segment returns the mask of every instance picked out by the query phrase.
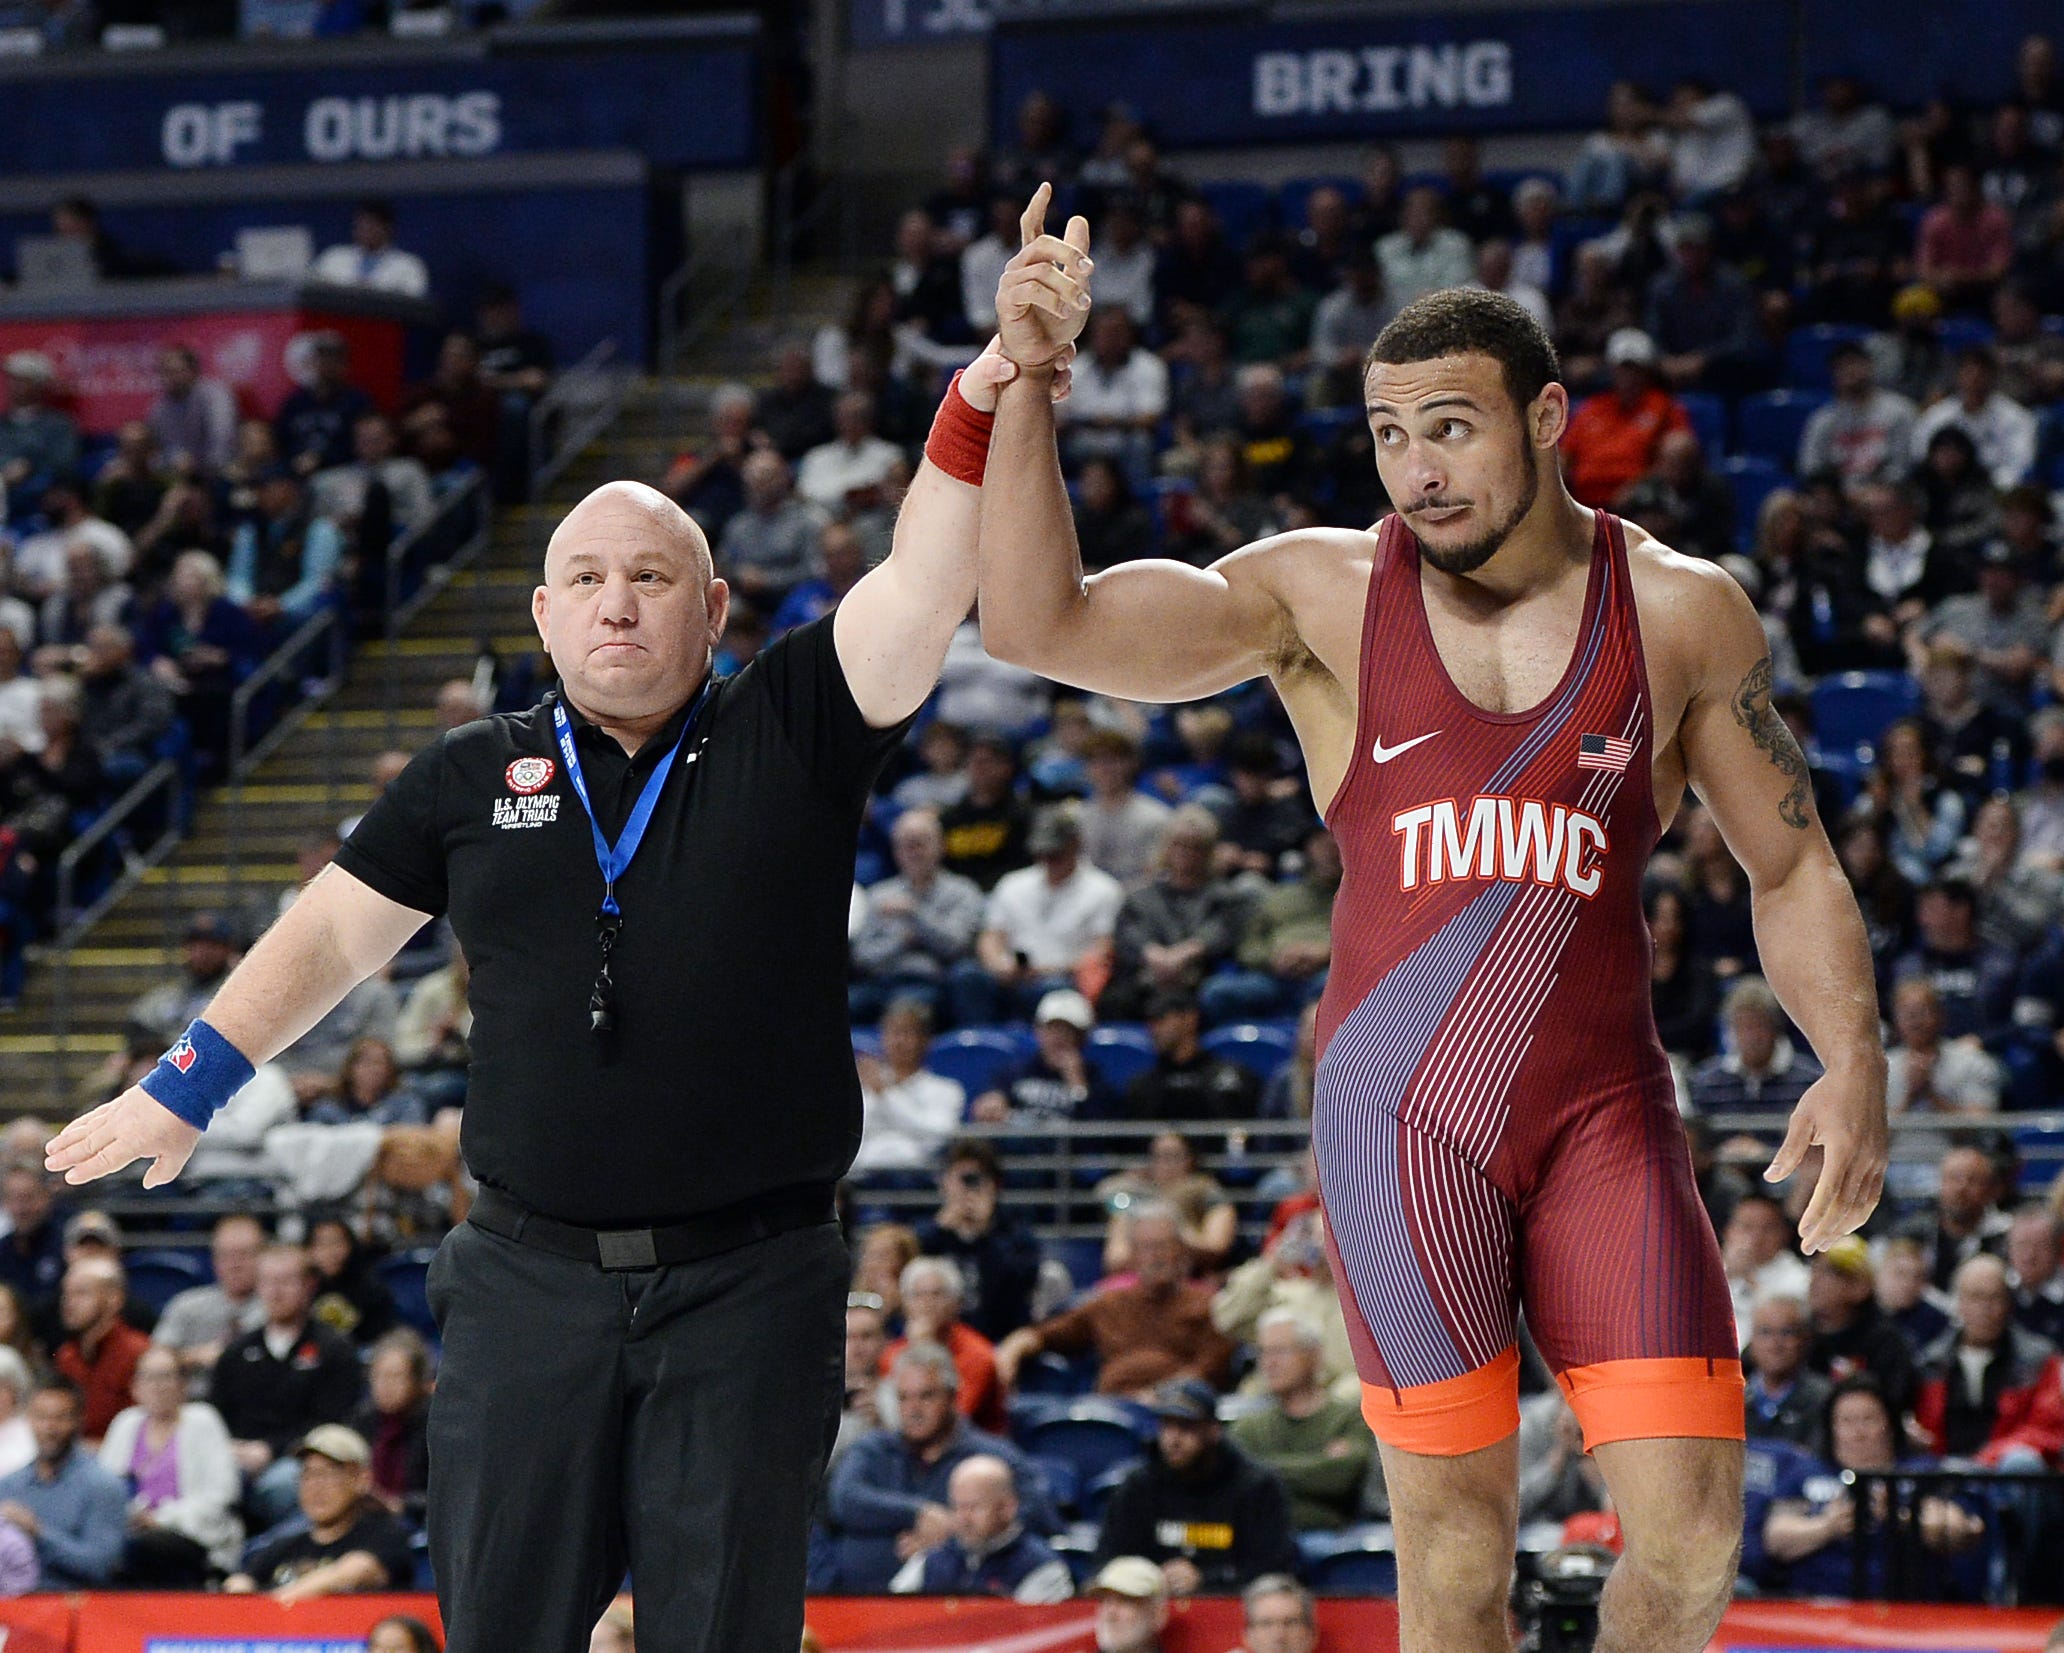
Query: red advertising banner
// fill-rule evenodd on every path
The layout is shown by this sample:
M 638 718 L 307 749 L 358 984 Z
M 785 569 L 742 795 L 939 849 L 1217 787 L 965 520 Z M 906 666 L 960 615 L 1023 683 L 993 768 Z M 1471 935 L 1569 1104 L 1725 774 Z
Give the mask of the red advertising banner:
M 0 1649 L 7 1653 L 70 1653 L 74 1645 L 72 1605 L 66 1598 L 54 1596 L 31 1596 L 0 1601 Z
M 380 406 L 391 409 L 399 400 L 403 367 L 403 330 L 398 322 L 373 317 L 333 315 L 288 308 L 240 310 L 226 304 L 224 310 L 204 313 L 0 321 L 0 356 L 19 350 L 39 350 L 54 361 L 61 395 L 85 431 L 110 434 L 126 422 L 145 417 L 158 393 L 156 362 L 166 346 L 189 344 L 201 358 L 203 373 L 230 386 L 245 414 L 270 418 L 296 383 L 289 362 L 300 355 L 294 341 L 311 332 L 330 329 L 344 335 L 351 350 L 351 376 Z
M 78 1596 L 73 1648 L 101 1653 L 364 1653 L 366 1633 L 381 1619 L 398 1614 L 414 1617 L 440 1630 L 434 1598 L 392 1595 L 339 1596 L 287 1607 L 262 1596 L 110 1594 Z M 0 1653 L 15 1653 L 11 1640 Z
M 363 1653 L 366 1634 L 381 1619 L 399 1613 L 440 1628 L 435 1599 L 425 1596 L 357 1596 L 284 1607 L 259 1596 L 100 1594 L 0 1601 L 0 1653 Z M 2064 1611 L 1835 1603 L 1745 1602 L 1731 1606 L 1707 1653 L 2039 1653 Z M 817 1598 L 808 1605 L 808 1626 L 830 1653 L 1093 1653 L 1092 1610 L 1086 1601 L 1038 1608 L 982 1599 L 898 1598 Z M 1396 1604 L 1388 1600 L 1324 1599 L 1319 1603 L 1320 1653 L 1398 1653 Z M 1178 1601 L 1161 1642 L 1165 1653 L 1228 1653 L 1242 1645 L 1241 1610 L 1236 1599 Z
M 1971 1607 L 1794 1602 L 1739 1602 L 1730 1607 L 1712 1647 L 1713 1653 L 1788 1653 L 1794 1649 L 1842 1649 L 1865 1653 L 2040 1653 L 2049 1634 L 2064 1618 L 2064 1609 L 2014 1611 Z

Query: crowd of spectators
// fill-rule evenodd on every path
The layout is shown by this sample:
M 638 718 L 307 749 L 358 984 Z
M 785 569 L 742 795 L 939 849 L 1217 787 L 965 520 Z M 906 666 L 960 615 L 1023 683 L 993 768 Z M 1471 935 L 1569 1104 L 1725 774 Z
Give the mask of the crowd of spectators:
M 1795 1238 L 1815 1167 L 1765 1192 L 1768 1127 L 1820 1071 L 1761 977 L 1746 880 L 1707 814 L 1685 809 L 1650 869 L 1655 1002 L 1740 1323 L 1755 1440 L 1745 1586 L 1786 1593 L 1844 1588 L 1857 1507 L 1839 1485 L 1845 1470 L 2064 1468 L 2064 1193 L 2025 1180 L 2001 1118 L 2064 1081 L 2064 658 L 2054 513 L 2064 382 L 2064 178 L 2054 53 L 2031 41 L 2011 105 L 1894 116 L 1839 79 L 1803 117 L 1759 130 L 1731 95 L 1690 81 L 1661 98 L 1624 86 L 1568 175 L 1493 180 L 1458 138 L 1434 178 L 1404 177 L 1391 151 L 1232 223 L 1244 195 L 1182 178 L 1121 109 L 1077 147 L 1052 99 L 1031 100 L 1010 153 L 957 156 L 840 323 L 783 350 L 764 388 L 727 387 L 663 484 L 703 525 L 736 596 L 718 667 L 734 671 L 783 629 L 826 612 L 883 555 L 944 375 L 979 347 L 1025 193 L 1050 178 L 1096 227 L 1097 304 L 1061 429 L 1086 566 L 1157 552 L 1202 564 L 1259 535 L 1316 523 L 1365 526 L 1386 510 L 1359 405 L 1360 359 L 1386 318 L 1417 293 L 1472 280 L 1507 293 L 1551 326 L 1578 404 L 1564 459 L 1574 490 L 1733 572 L 1764 611 L 1784 711 L 1815 756 L 1815 794 L 1868 921 L 1888 1018 L 1894 1109 L 1943 1116 L 1910 1133 L 1873 1229 L 1807 1261 Z M 1243 1167 L 1246 1129 L 1306 1120 L 1340 855 L 1310 800 L 1284 710 L 1265 681 L 1177 709 L 1076 694 L 989 658 L 970 618 L 921 730 L 884 776 L 862 840 L 849 988 L 866 1122 L 853 1182 L 845 1408 L 812 1558 L 817 1588 L 1063 1596 L 1084 1563 L 1106 1609 L 1146 1637 L 1171 1595 L 1241 1589 L 1291 1619 L 1323 1536 L 1388 1514 L 1308 1167 Z M 13 1285 L 19 1384 L 0 1349 L 0 1451 L 21 1454 L 0 1495 L 0 1570 L 14 1529 L 62 1577 L 228 1577 L 236 1588 L 364 1588 L 407 1564 L 394 1542 L 416 1510 L 427 1352 L 405 1340 L 378 1258 L 434 1242 L 467 1207 L 455 1132 L 465 1064 L 465 965 L 435 926 L 245 1089 L 202 1142 L 189 1178 L 281 1197 L 305 1247 L 233 1220 L 214 1236 L 215 1284 L 172 1301 L 146 1344 L 112 1247 L 66 1221 L 31 1164 L 8 1169 L 0 1279 Z M 333 348 L 273 426 L 251 423 L 169 362 L 166 401 L 85 491 L 43 476 L 38 533 L 17 549 L 0 719 L 45 724 L 42 767 L 76 765 L 92 734 L 51 715 L 49 645 L 99 647 L 149 681 L 175 637 L 234 682 L 227 637 L 289 622 L 348 574 L 366 515 L 400 521 L 448 485 L 481 352 L 457 337 L 402 431 L 365 410 Z M 1562 1394 L 1530 1358 L 1520 1441 L 1523 1520 L 1558 1533 L 1605 1504 Z M 1043 1243 L 1020 1219 L 1021 1163 L 1075 1123 L 1139 1127 L 1101 1140 L 1090 1248 Z M 97 1080 L 113 1095 L 198 1011 L 247 936 L 237 915 L 202 915 L 187 936 L 181 976 L 134 1007 L 131 1045 Z M 1977 1594 L 2002 1552 L 1998 1506 L 1977 1482 L 1914 1516 L 1948 1593 Z M 1855 669 L 1904 675 L 1906 718 L 1820 741 L 1816 684 Z M 1 436 L 14 463 L 77 466 L 33 370 Z M 1042 1397 L 1081 1395 L 1108 1427 L 1101 1470 L 1051 1450 Z M 992 1035 L 1011 1054 L 965 1084 L 941 1053 Z M 128 1500 L 115 1541 L 53 1549 L 41 1532 L 89 1526 Z M 909 1227 L 884 1200 L 937 1184 L 937 1210 Z M 155 566 L 159 623 L 116 637 Z M 117 1499 L 71 1443 L 96 1438 Z M 1789 409 L 1782 455 L 1754 444 Z M 447 724 L 484 709 L 455 684 Z M 46 1356 L 77 1391 L 39 1386 Z M 1236 1058 L 1227 1029 L 1265 1034 Z
M 156 362 L 158 392 L 145 416 L 98 440 L 78 427 L 52 359 L 33 349 L 7 355 L 0 433 L 0 1000 L 19 996 L 23 945 L 48 927 L 60 854 L 99 814 L 161 759 L 180 764 L 185 785 L 220 781 L 230 754 L 233 696 L 256 667 L 320 612 L 337 610 L 354 633 L 378 627 L 393 591 L 389 548 L 427 528 L 401 566 L 402 596 L 470 527 L 438 512 L 485 475 L 500 493 L 520 492 L 528 453 L 528 409 L 547 383 L 550 349 L 524 326 L 513 291 L 489 291 L 476 330 L 446 336 L 433 374 L 384 412 L 355 381 L 344 337 L 321 331 L 298 340 L 299 381 L 269 417 L 258 417 L 183 344 L 167 347 Z M 329 654 L 321 649 L 251 710 L 253 734 L 305 677 L 320 677 Z M 359 216 L 374 224 L 385 209 L 370 202 Z
M 1122 108 L 1075 128 L 1051 98 L 1029 99 L 1010 152 L 954 155 L 940 191 L 898 221 L 887 269 L 861 283 L 847 317 L 786 351 L 767 390 L 722 393 L 711 439 L 680 456 L 665 485 L 703 523 L 747 609 L 734 659 L 831 600 L 879 554 L 944 375 L 981 345 L 1025 194 L 1045 179 L 1093 223 L 1097 298 L 1060 434 L 1086 569 L 1154 553 L 1203 564 L 1252 539 L 1309 524 L 1365 526 L 1386 510 L 1359 407 L 1360 360 L 1386 319 L 1418 293 L 1471 281 L 1509 294 L 1550 327 L 1577 407 L 1563 457 L 1574 492 L 1731 571 L 1764 612 L 1782 709 L 1811 754 L 1815 797 L 1867 916 L 1887 1017 L 1894 1111 L 1946 1117 L 1902 1139 L 1889 1200 L 1869 1236 L 1807 1263 L 1795 1243 L 1812 1170 L 1772 1197 L 1750 1189 L 1775 1140 L 1737 1118 L 1788 1110 L 1821 1071 L 1761 976 L 1746 877 L 1695 800 L 1660 847 L 1648 883 L 1656 1007 L 1733 1290 L 1747 1365 L 1760 1452 L 1745 1588 L 1819 1590 L 1848 1562 L 1844 1468 L 2064 1465 L 2057 1198 L 2018 1194 L 2014 1138 L 1986 1116 L 2041 1103 L 2064 1085 L 2064 710 L 2055 490 L 2064 486 L 2064 92 L 2050 44 L 2030 39 L 2000 107 L 1892 113 L 1837 77 L 1799 118 L 1759 127 L 1733 95 L 1691 80 L 1660 96 L 1625 85 L 1568 174 L 1490 178 L 1463 137 L 1421 178 L 1378 147 L 1357 179 L 1301 180 L 1274 192 L 1183 178 Z M 972 619 L 955 644 L 931 719 L 884 780 L 863 841 L 851 988 L 867 1110 L 857 1199 L 942 1177 L 954 1238 L 877 1223 L 856 1276 L 846 1431 L 825 1509 L 820 1583 L 921 1589 L 1003 1554 L 1043 1591 L 1052 1518 L 1102 1519 L 1096 1559 L 1147 1556 L 1170 1588 L 1224 1587 L 1285 1563 L 1281 1537 L 1381 1515 L 1325 1257 L 1307 1204 L 1255 1254 L 1256 1193 L 1196 1174 L 1199 1149 L 1236 1166 L 1239 1132 L 1158 1139 L 1137 1170 L 1098 1189 L 1111 1221 L 1102 1257 L 1063 1286 L 1016 1262 L 1012 1315 L 998 1317 L 973 1233 L 1039 1132 L 1075 1123 L 1297 1121 L 1311 1108 L 1311 1008 L 1325 980 L 1339 853 L 1312 808 L 1283 710 L 1265 683 L 1177 709 L 1079 695 L 987 658 Z M 1037 1394 L 1059 1362 L 1109 1399 L 1137 1405 L 1146 1453 L 1136 1477 L 1086 1487 L 1038 1456 Z M 1562 1521 L 1603 1504 L 1557 1391 L 1538 1385 L 1522 1432 L 1527 1519 Z M 1950 1591 L 1978 1591 L 1994 1507 L 1975 1494 L 1918 1513 Z M 936 1291 L 935 1257 L 961 1270 L 961 1316 L 894 1349 L 909 1269 Z M 1228 1059 L 1217 1032 L 1249 1022 L 1297 1044 L 1279 1073 Z M 1853 670 L 1884 703 L 1870 727 L 1814 727 Z M 992 1029 L 1018 1039 L 1011 1059 L 969 1084 L 957 1056 Z M 957 1140 L 966 1123 L 1009 1128 L 1000 1162 Z M 897 1387 L 936 1389 L 923 1426 L 898 1423 Z M 1020 1392 L 1013 1440 L 991 1438 L 997 1387 Z M 1152 1058 L 1110 1062 L 1139 1029 Z

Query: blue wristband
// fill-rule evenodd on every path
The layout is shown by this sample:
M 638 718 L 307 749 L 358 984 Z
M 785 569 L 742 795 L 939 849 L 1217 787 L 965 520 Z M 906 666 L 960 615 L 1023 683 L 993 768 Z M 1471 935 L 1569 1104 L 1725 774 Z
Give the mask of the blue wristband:
M 177 1117 L 204 1132 L 216 1112 L 255 1075 L 252 1063 L 225 1037 L 198 1017 L 141 1082 L 141 1088 Z

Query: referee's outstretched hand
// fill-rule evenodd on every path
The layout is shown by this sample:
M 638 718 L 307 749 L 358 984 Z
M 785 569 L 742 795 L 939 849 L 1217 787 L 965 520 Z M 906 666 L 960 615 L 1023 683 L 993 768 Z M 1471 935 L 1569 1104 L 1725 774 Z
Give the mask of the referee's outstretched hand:
M 171 1182 L 185 1166 L 201 1134 L 138 1086 L 72 1121 L 49 1143 L 46 1153 L 46 1169 L 63 1173 L 68 1184 L 79 1185 L 110 1175 L 143 1158 L 151 1161 L 142 1181 L 145 1188 L 155 1188 Z

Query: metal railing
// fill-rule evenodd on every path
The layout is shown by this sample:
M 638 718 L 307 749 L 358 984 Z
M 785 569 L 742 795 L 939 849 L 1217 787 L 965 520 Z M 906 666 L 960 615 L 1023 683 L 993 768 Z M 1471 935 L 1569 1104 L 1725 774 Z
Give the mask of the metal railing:
M 232 696 L 228 761 L 226 881 L 233 892 L 241 892 L 244 851 L 250 823 L 247 784 L 251 773 L 342 685 L 347 642 L 348 614 L 338 602 L 328 602 L 292 633 L 236 690 Z M 254 710 L 260 695 L 275 683 L 293 684 L 297 673 L 301 694 L 278 712 L 253 741 Z M 342 794 L 337 730 L 334 721 L 328 728 L 331 761 L 324 766 L 327 805 L 334 811 Z M 326 670 L 320 675 L 309 675 L 318 646 L 326 647 Z
M 630 366 L 613 366 L 619 351 L 614 337 L 600 341 L 574 366 L 561 373 L 531 409 L 529 430 L 530 452 L 530 490 L 533 498 L 546 494 L 578 454 L 620 415 L 635 371 Z
M 840 227 L 837 238 L 843 251 L 850 238 L 850 192 L 842 175 L 815 177 L 815 190 L 807 207 L 796 206 L 804 181 L 803 162 L 794 159 L 776 171 L 770 181 L 766 263 L 739 258 L 736 247 L 719 244 L 698 247 L 660 284 L 656 366 L 661 375 L 679 372 L 686 357 L 738 315 L 762 274 L 769 281 L 770 309 L 776 317 L 790 312 L 794 278 L 806 241 L 835 216 Z
M 439 504 L 429 517 L 391 543 L 387 552 L 384 591 L 384 634 L 387 646 L 382 696 L 390 742 L 400 739 L 401 677 L 399 641 L 402 633 L 423 609 L 451 586 L 462 572 L 474 570 L 472 585 L 475 635 L 484 640 L 490 634 L 489 588 L 476 566 L 492 541 L 492 499 L 485 476 L 477 474 Z M 410 564 L 422 556 L 428 558 L 413 589 L 409 588 Z M 438 555 L 446 539 L 453 541 L 444 555 Z
M 1849 1546 L 1849 1592 L 1855 1599 L 1942 1600 L 1961 1593 L 1955 1585 L 1978 1583 L 1989 1606 L 2018 1606 L 2025 1588 L 2036 1582 L 2039 1559 L 2049 1594 L 2035 1599 L 2054 1599 L 2059 1575 L 2059 1543 L 2064 1541 L 2064 1474 L 2030 1471 L 1990 1471 L 1944 1467 L 1935 1469 L 1844 1470 L 1839 1477 L 1851 1500 L 1854 1516 Z M 1985 1531 L 1970 1546 L 1962 1580 L 1954 1579 L 1962 1553 L 1931 1545 L 1922 1505 L 1932 1497 L 1951 1501 L 1983 1521 Z M 1973 1561 L 1984 1573 L 1982 1581 L 1969 1578 Z M 1881 1558 L 1882 1580 L 1871 1578 Z
M 75 950 L 92 925 L 138 882 L 146 870 L 163 862 L 180 839 L 184 780 L 178 764 L 164 758 L 133 783 L 97 821 L 62 851 L 56 867 L 56 933 L 46 950 L 54 965 L 52 1031 L 54 1050 L 50 1071 L 50 1100 L 61 1108 L 67 1098 L 61 1057 L 68 1051 L 73 1007 Z M 82 869 L 136 819 L 153 800 L 162 798 L 163 817 L 156 838 L 147 846 L 122 844 L 123 867 L 83 911 L 77 903 Z M 166 886 L 167 923 L 170 927 L 170 885 Z

